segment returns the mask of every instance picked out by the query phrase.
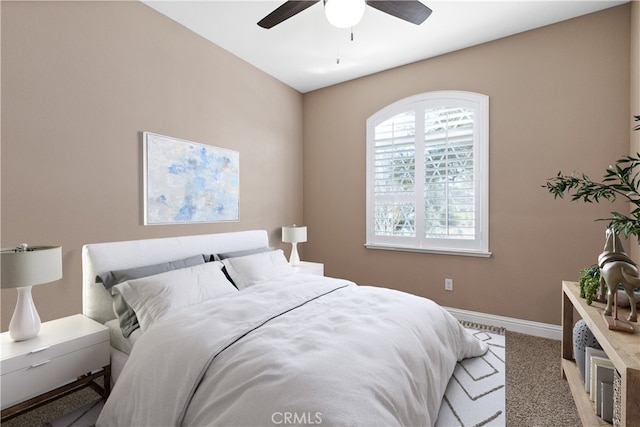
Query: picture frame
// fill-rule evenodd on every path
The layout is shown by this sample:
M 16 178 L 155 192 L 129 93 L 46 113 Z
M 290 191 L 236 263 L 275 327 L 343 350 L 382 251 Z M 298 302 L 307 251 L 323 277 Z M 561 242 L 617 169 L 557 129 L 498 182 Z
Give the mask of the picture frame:
M 236 151 L 149 132 L 143 132 L 144 218 L 144 225 L 185 224 L 239 221 L 239 153 Z

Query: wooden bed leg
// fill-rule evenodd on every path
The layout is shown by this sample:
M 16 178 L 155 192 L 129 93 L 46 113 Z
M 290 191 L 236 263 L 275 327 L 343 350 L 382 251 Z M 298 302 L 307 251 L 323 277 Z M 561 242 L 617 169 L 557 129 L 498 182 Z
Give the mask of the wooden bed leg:
M 110 382 L 111 374 L 111 367 L 112 366 L 108 365 L 104 367 L 104 390 L 103 397 L 105 401 L 106 401 L 110 394 L 111 386 Z

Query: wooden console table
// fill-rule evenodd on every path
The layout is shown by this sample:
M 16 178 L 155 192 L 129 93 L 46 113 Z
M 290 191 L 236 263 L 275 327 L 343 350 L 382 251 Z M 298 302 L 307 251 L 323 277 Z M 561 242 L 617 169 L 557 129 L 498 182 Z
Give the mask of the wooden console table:
M 587 305 L 585 299 L 579 297 L 579 284 L 575 282 L 563 281 L 562 286 L 563 293 L 562 308 L 563 313 L 562 322 L 562 375 L 568 382 L 582 422 L 586 426 L 606 426 L 610 425 L 595 415 L 594 406 L 584 388 L 583 380 L 573 357 L 573 343 L 574 309 L 584 321 L 616 368 L 621 377 L 621 414 L 620 421 L 622 426 L 640 426 L 640 323 L 632 323 L 634 330 L 634 334 L 609 330 L 603 315 L 605 304 L 593 302 L 591 306 Z M 619 318 L 624 319 L 628 316 L 628 310 L 619 309 Z

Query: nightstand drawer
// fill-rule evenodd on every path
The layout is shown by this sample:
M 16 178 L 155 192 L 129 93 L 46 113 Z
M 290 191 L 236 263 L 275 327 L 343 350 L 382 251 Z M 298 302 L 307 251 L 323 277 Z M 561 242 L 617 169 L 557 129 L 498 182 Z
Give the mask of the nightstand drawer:
M 40 394 L 71 381 L 79 376 L 102 368 L 110 364 L 109 355 L 109 341 L 99 343 L 64 354 L 55 355 L 49 359 L 43 357 L 46 351 L 38 353 L 37 361 L 21 369 L 2 375 L 1 400 L 3 409 L 29 398 Z M 50 354 L 54 354 L 53 350 Z
M 43 362 L 57 358 L 66 354 L 74 352 L 98 343 L 105 342 L 109 340 L 108 331 L 104 331 L 96 334 L 84 336 L 74 339 L 53 344 L 42 342 L 43 345 L 28 351 L 26 353 L 14 355 L 0 361 L 0 374 L 2 378 L 6 375 L 16 371 L 20 371 Z M 19 345 L 22 343 L 15 343 Z
M 109 341 L 109 331 L 105 326 L 81 315 L 71 316 L 43 323 L 39 335 L 29 340 L 15 342 L 10 338 L 8 333 L 2 333 L 0 357 L 0 375 L 4 376 L 13 372 L 23 370 L 33 365 L 97 344 Z
M 0 335 L 0 398 L 3 420 L 15 414 L 33 407 L 30 403 L 23 407 L 17 407 L 25 402 L 33 402 L 48 392 L 65 384 L 77 383 L 79 377 L 94 371 L 99 371 L 110 365 L 109 330 L 105 326 L 83 315 L 74 315 L 42 323 L 40 333 L 32 339 L 21 341 L 13 341 L 7 331 Z M 105 380 L 107 391 L 109 387 L 108 380 Z M 108 373 L 110 369 L 102 371 Z

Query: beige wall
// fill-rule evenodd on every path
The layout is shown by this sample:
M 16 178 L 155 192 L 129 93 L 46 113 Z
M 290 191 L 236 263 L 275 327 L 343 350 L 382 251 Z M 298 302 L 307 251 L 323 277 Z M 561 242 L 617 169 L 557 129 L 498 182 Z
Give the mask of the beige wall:
M 612 209 L 624 209 L 624 205 L 589 205 L 554 199 L 540 186 L 560 170 L 567 173 L 577 170 L 599 179 L 612 161 L 629 152 L 630 6 L 626 5 L 309 93 L 304 96 L 304 210 L 309 239 L 305 247 L 307 260 L 324 262 L 327 275 L 350 278 L 360 283 L 391 287 L 426 296 L 445 306 L 554 324 L 560 324 L 561 279 L 577 280 L 579 270 L 594 263 L 603 247 L 605 224 L 593 219 L 607 216 Z M 490 250 L 494 253 L 490 259 L 365 249 L 365 119 L 388 104 L 411 95 L 444 88 L 482 92 L 490 97 Z M 454 292 L 444 292 L 444 277 L 453 278 Z
M 81 312 L 81 247 L 84 243 L 262 228 L 269 230 L 272 243 L 278 244 L 280 225 L 302 221 L 302 95 L 139 2 L 2 2 L 1 187 L 1 243 L 3 248 L 26 242 L 33 244 L 62 244 L 64 278 L 55 284 L 33 287 L 33 296 L 43 321 Z M 240 222 L 199 225 L 141 226 L 141 147 L 140 132 L 149 131 L 239 151 L 241 175 Z M 6 330 L 15 304 L 15 290 L 2 290 L 2 330 Z
M 261 228 L 268 229 L 272 243 L 278 244 L 280 225 L 304 220 L 309 229 L 309 242 L 301 246 L 304 259 L 324 262 L 327 274 L 418 293 L 447 306 L 550 323 L 560 323 L 560 279 L 577 279 L 577 270 L 594 262 L 603 245 L 603 224 L 592 221 L 614 209 L 608 205 L 587 205 L 555 200 L 539 186 L 558 171 L 580 170 L 598 178 L 612 160 L 628 151 L 629 84 L 630 78 L 629 5 L 338 85 L 303 96 L 138 2 L 2 2 L 1 187 L 1 247 L 23 243 L 63 245 L 65 278 L 56 284 L 35 287 L 33 293 L 43 321 L 81 311 L 80 250 L 83 243 Z M 489 259 L 364 250 L 365 187 L 364 126 L 366 118 L 387 104 L 412 94 L 441 89 L 473 90 L 491 96 L 490 247 L 494 256 Z M 141 225 L 141 131 L 155 132 L 240 151 L 241 162 L 241 221 L 237 223 L 145 227 Z M 2 331 L 7 329 L 15 301 L 15 290 L 2 290 Z M 454 278 L 454 292 L 443 292 L 444 277 Z M 635 40 L 637 48 L 638 7 L 634 4 Z M 304 204 L 302 196 L 304 147 Z

